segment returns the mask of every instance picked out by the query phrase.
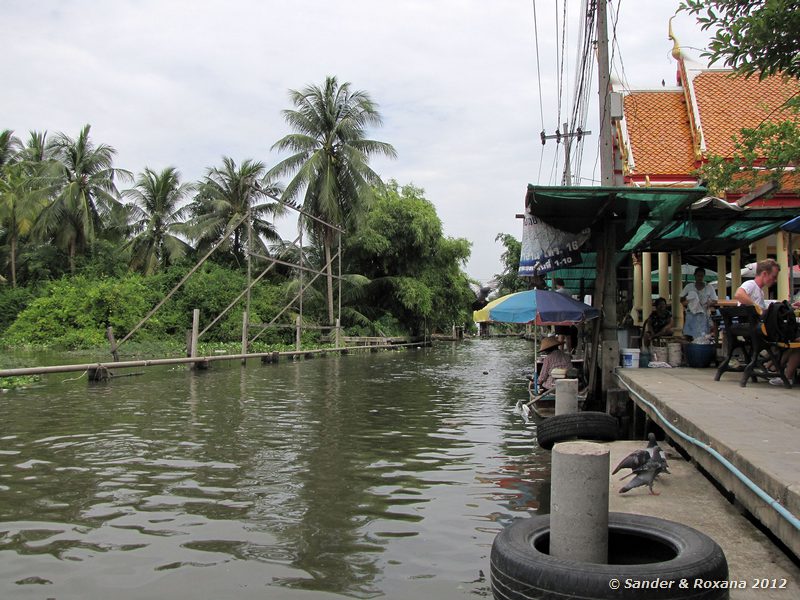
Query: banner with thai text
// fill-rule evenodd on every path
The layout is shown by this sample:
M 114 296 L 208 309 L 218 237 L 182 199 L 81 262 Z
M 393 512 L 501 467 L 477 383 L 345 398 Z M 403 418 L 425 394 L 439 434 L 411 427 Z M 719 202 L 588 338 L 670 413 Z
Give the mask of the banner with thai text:
M 528 276 L 541 275 L 554 270 L 565 268 L 580 264 L 581 260 L 580 248 L 588 239 L 590 235 L 590 228 L 577 233 L 565 232 L 549 225 L 534 215 L 526 213 L 524 219 L 519 274 L 521 276 Z

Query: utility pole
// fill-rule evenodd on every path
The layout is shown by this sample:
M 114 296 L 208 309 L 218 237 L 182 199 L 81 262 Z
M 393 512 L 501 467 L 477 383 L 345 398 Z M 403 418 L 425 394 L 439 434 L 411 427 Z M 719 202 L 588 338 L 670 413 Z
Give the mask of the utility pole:
M 617 338 L 617 280 L 614 260 L 616 249 L 615 224 L 611 217 L 611 211 L 607 211 L 603 221 L 603 229 L 596 238 L 598 253 L 598 277 L 595 290 L 595 306 L 601 308 L 602 319 L 601 386 L 604 396 L 615 387 L 613 371 L 619 360 L 619 344 Z M 598 59 L 599 96 L 601 181 L 603 186 L 615 186 L 613 137 L 610 100 L 611 88 L 610 84 L 607 21 L 607 0 L 596 0 L 597 55 Z
M 601 181 L 603 186 L 614 186 L 613 136 L 611 116 L 610 96 L 611 88 L 610 83 L 607 20 L 607 0 L 596 0 L 597 53 L 598 63 L 599 96 Z
M 573 132 L 568 132 L 568 123 L 562 123 L 563 133 L 557 129 L 554 135 L 546 135 L 543 130 L 540 135 L 543 146 L 548 139 L 555 139 L 557 144 L 560 143 L 563 137 L 564 141 L 565 161 L 564 176 L 562 180 L 562 185 L 568 186 L 572 186 L 571 175 L 570 148 L 569 139 L 575 137 L 579 143 L 584 135 L 588 135 L 592 133 L 591 131 L 584 131 L 579 127 Z

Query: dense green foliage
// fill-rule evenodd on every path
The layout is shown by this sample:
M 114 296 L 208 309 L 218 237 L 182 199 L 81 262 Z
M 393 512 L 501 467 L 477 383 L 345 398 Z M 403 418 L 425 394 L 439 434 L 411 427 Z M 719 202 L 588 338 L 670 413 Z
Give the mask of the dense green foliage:
M 757 74 L 761 77 L 773 74 L 780 74 L 800 79 L 800 53 L 798 43 L 800 39 L 800 2 L 796 0 L 683 0 L 679 9 L 697 15 L 703 30 L 714 29 L 714 35 L 709 44 L 709 51 L 704 54 L 714 62 L 722 59 L 724 64 L 747 76 Z
M 364 310 L 370 319 L 383 319 L 388 312 L 417 334 L 438 329 L 448 331 L 453 324 L 463 325 L 469 318 L 469 310 L 474 297 L 467 280 L 460 268 L 469 257 L 470 247 L 469 241 L 444 237 L 441 223 L 432 204 L 423 197 L 423 190 L 409 185 L 401 188 L 393 181 L 376 195 L 376 200 L 356 234 L 348 239 L 346 254 L 350 271 L 362 273 L 371 281 L 364 289 Z
M 761 78 L 771 75 L 777 75 L 797 81 L 800 77 L 800 1 L 792 0 L 684 0 L 679 9 L 696 15 L 703 29 L 713 29 L 715 33 L 709 44 L 709 51 L 703 54 L 714 62 L 720 60 L 743 76 L 757 75 Z M 774 120 L 773 114 L 765 115 L 764 121 L 757 127 L 741 129 L 734 141 L 736 147 L 730 156 L 711 155 L 698 172 L 705 185 L 715 194 L 754 188 L 760 184 L 772 181 L 780 187 L 786 169 L 795 169 L 800 162 L 800 86 L 797 91 L 786 103 L 781 120 Z
M 502 273 L 495 275 L 499 283 L 497 291 L 497 296 L 502 296 L 520 291 L 527 290 L 530 286 L 529 281 L 525 278 L 519 276 L 519 270 L 521 255 L 521 242 L 510 234 L 500 233 L 496 235 L 495 241 L 500 241 L 504 247 L 504 251 L 501 257 L 501 263 L 503 267 Z
M 249 265 L 254 278 L 266 270 L 270 256 L 286 262 L 273 267 L 250 291 L 250 339 L 264 323 L 293 324 L 298 315 L 302 289 L 303 319 L 306 325 L 331 324 L 334 318 L 334 288 L 341 290 L 342 325 L 352 334 L 415 334 L 465 323 L 473 297 L 462 269 L 471 252 L 467 240 L 446 238 L 433 205 L 413 186 L 384 185 L 369 165 L 371 155 L 395 156 L 391 145 L 367 138 L 368 129 L 382 122 L 369 95 L 329 76 L 323 85 L 290 92 L 294 109 L 283 112 L 295 133 L 285 136 L 273 146 L 293 153 L 271 169 L 252 158 L 237 163 L 227 156 L 199 182 L 184 182 L 176 168 L 145 169 L 135 177 L 114 165 L 115 148 L 92 140 L 88 124 L 75 136 L 31 132 L 25 144 L 9 130 L 0 131 L 0 343 L 13 346 L 43 346 L 78 349 L 107 345 L 106 330 L 111 327 L 118 342 L 134 329 L 131 344 L 184 344 L 193 309 L 200 309 L 201 343 L 240 344 Z M 302 196 L 301 224 L 310 234 L 300 246 L 278 238 L 273 219 Z M 140 320 L 211 250 L 210 258 L 171 296 L 147 323 L 139 327 Z M 258 337 L 259 345 L 292 343 L 294 330 L 273 328 Z M 338 240 L 314 218 L 345 226 L 342 262 L 332 261 Z M 293 173 L 285 192 L 276 175 Z M 295 266 L 302 260 L 304 267 L 325 273 L 321 278 Z M 303 334 L 305 340 L 320 336 L 312 327 Z M 343 276 L 334 287 L 334 266 Z

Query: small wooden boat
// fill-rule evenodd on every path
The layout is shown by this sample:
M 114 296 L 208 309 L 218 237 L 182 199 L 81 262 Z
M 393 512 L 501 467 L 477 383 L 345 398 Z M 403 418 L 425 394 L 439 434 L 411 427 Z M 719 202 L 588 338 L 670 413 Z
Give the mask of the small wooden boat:
M 537 394 L 533 378 L 528 376 L 528 386 L 529 399 L 526 403 L 519 402 L 517 407 L 523 419 L 527 422 L 532 417 L 536 420 L 540 421 L 552 416 L 555 414 L 555 389 L 546 390 Z M 578 409 L 583 411 L 586 400 L 588 387 L 578 391 Z M 556 379 L 567 377 L 566 369 L 555 369 L 554 374 Z
M 529 401 L 521 406 L 524 416 L 526 406 L 537 420 L 542 420 L 555 415 L 555 390 L 549 390 L 537 395 L 533 391 L 532 387 L 529 387 Z M 578 409 L 583 411 L 587 396 L 586 389 L 578 392 Z

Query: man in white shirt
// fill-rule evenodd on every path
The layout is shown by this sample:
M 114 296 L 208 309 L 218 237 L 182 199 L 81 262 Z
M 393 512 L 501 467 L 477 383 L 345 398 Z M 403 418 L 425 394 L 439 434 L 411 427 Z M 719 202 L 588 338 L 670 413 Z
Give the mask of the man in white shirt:
M 771 287 L 777 280 L 780 267 L 774 259 L 767 259 L 757 263 L 755 279 L 744 282 L 737 290 L 734 297 L 740 305 L 755 305 L 759 314 L 763 313 L 767 307 L 762 291 L 762 287 Z M 800 364 L 800 350 L 792 349 L 784 354 L 783 360 L 786 378 L 792 381 Z M 771 385 L 784 385 L 780 377 L 776 377 L 769 380 Z M 798 303 L 793 304 L 796 308 Z

